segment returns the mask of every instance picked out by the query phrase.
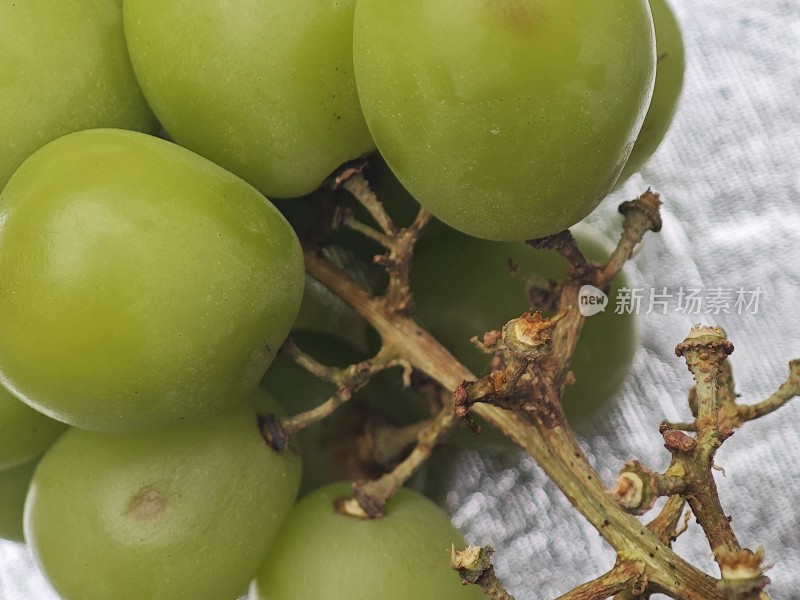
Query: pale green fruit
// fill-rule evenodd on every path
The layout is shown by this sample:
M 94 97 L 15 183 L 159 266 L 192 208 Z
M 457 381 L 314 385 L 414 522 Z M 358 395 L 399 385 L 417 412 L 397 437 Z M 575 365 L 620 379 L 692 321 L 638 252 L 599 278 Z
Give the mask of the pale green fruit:
M 297 197 L 315 190 L 338 166 L 375 148 L 359 108 L 352 66 L 352 31 L 355 0 L 293 0 L 289 2 L 254 0 L 126 0 L 124 9 L 126 35 L 135 71 L 147 98 L 166 130 L 178 143 L 210 159 L 245 179 L 269 197 Z
M 657 55 L 657 64 L 655 85 L 648 111 L 630 156 L 617 184 L 618 185 L 640 169 L 657 149 L 670 127 L 677 108 L 683 84 L 685 66 L 684 47 L 679 23 L 666 0 L 650 0 L 650 4 L 655 28 Z
M 255 600 L 480 600 L 485 597 L 477 586 L 462 586 L 458 575 L 450 566 L 451 543 L 461 549 L 464 545 L 463 538 L 451 524 L 447 515 L 430 500 L 408 489 L 400 489 L 387 505 L 385 517 L 377 520 L 360 520 L 337 513 L 333 505 L 335 498 L 352 493 L 346 482 L 320 488 L 298 503 L 283 526 L 258 574 L 254 591 Z
M 0 538 L 24 543 L 23 520 L 24 505 L 26 497 L 38 460 L 33 460 L 18 466 L 0 471 Z
M 19 0 L 15 2 L 8 0 L 0 2 L 0 191 L 11 175 L 27 157 L 50 141 L 68 133 L 90 128 L 111 127 L 151 132 L 157 131 L 158 125 L 139 88 L 130 63 L 124 38 L 120 0 Z
M 651 14 L 646 0 L 602 2 L 588 0 L 358 0 L 354 28 L 354 64 L 359 97 L 365 118 L 378 148 L 397 178 L 422 205 L 451 227 L 474 236 L 497 240 L 518 240 L 554 234 L 582 220 L 613 188 L 639 132 L 652 93 L 655 70 L 655 46 Z
M 276 411 L 278 407 L 259 390 L 258 409 L 249 400 L 228 413 L 171 429 L 139 433 L 111 434 L 75 429 L 66 432 L 44 457 L 35 474 L 25 509 L 25 535 L 43 572 L 64 600 L 234 600 L 245 590 L 295 498 L 300 478 L 300 458 L 291 448 L 277 454 L 260 435 L 258 415 Z
M 25 160 L 0 196 L 0 381 L 19 398 L 47 415 L 79 427 L 104 431 L 146 429 L 223 411 L 255 388 L 286 337 L 301 303 L 304 275 L 302 249 L 292 229 L 274 206 L 246 182 L 198 155 L 161 139 L 130 131 L 106 129 L 77 132 L 55 140 Z
M 0 384 L 0 470 L 9 468 L 29 461 L 43 453 L 68 426 L 48 417 L 32 408 L 18 399 Z

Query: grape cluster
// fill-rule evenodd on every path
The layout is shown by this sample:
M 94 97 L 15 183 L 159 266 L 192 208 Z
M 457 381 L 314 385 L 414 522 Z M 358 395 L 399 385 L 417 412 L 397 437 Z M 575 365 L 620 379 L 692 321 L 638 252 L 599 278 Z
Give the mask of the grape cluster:
M 509 276 L 508 261 L 543 280 L 562 276 L 567 265 L 520 242 L 574 226 L 653 153 L 668 127 L 680 92 L 684 63 L 679 31 L 665 0 L 612 2 L 582 0 L 295 0 L 291 3 L 199 0 L 28 0 L 0 3 L 0 358 L 0 537 L 27 542 L 52 586 L 66 599 L 234 599 L 247 591 L 262 600 L 482 597 L 477 587 L 462 587 L 449 567 L 449 545 L 464 543 L 441 509 L 418 493 L 404 488 L 389 500 L 383 520 L 357 519 L 334 510 L 334 502 L 351 488 L 335 481 L 374 477 L 388 465 L 358 463 L 355 440 L 374 419 L 403 426 L 429 416 L 422 394 L 381 376 L 330 419 L 311 425 L 278 451 L 265 434 L 266 420 L 316 407 L 333 389 L 277 353 L 289 334 L 322 361 L 342 367 L 359 362 L 376 350 L 374 334 L 304 275 L 303 250 L 296 231 L 320 225 L 299 207 L 332 201 L 326 182 L 346 162 L 367 158 L 374 187 L 389 209 L 405 215 L 423 205 L 438 218 L 420 247 L 413 282 L 419 319 L 475 372 L 485 373 L 490 363 L 468 340 L 528 310 L 534 288 Z M 634 345 L 633 321 L 608 313 L 589 323 L 574 364 L 576 399 L 592 394 L 592 406 L 566 404 L 570 415 L 588 413 L 613 395 L 628 370 Z M 368 271 L 375 248 L 353 243 L 344 266 Z M 586 233 L 579 241 L 591 258 L 605 258 L 603 245 Z

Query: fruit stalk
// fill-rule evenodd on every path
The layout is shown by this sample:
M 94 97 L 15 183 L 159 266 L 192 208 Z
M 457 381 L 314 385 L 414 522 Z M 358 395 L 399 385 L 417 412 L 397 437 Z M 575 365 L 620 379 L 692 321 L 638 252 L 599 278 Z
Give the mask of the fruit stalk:
M 534 424 L 518 415 L 487 404 L 477 404 L 471 410 L 501 430 L 513 441 L 534 457 L 572 503 L 598 530 L 624 560 L 642 562 L 646 568 L 651 588 L 675 598 L 690 600 L 711 600 L 724 598 L 714 579 L 704 574 L 676 555 L 658 537 L 621 509 L 613 500 L 597 474 L 591 467 L 568 426 L 564 423 L 548 429 L 540 423 Z M 324 284 L 349 304 L 371 324 L 382 337 L 385 346 L 392 347 L 403 359 L 432 377 L 447 389 L 454 390 L 465 381 L 475 381 L 475 377 L 429 334 L 411 319 L 388 309 L 385 298 L 371 296 L 337 267 L 314 252 L 306 252 L 306 267 L 310 275 Z M 603 272 L 611 278 L 621 266 L 621 256 L 627 257 L 646 231 L 654 228 L 652 214 L 657 214 L 657 196 L 644 200 L 645 209 L 629 204 L 622 242 Z M 561 325 L 562 347 L 575 346 L 581 318 L 564 319 L 573 326 Z M 649 209 L 650 205 L 656 205 L 656 212 Z
M 451 567 L 458 572 L 464 585 L 478 585 L 490 600 L 515 600 L 514 596 L 507 592 L 495 574 L 491 560 L 494 550 L 492 546 L 478 547 L 469 545 L 465 550 L 461 551 L 452 550 Z
M 642 565 L 632 562 L 620 562 L 612 570 L 591 581 L 584 584 L 557 598 L 556 600 L 604 600 L 617 593 L 630 589 L 643 592 L 647 586 L 647 580 L 644 576 Z
M 391 353 L 382 348 L 372 359 L 352 365 L 345 369 L 337 369 L 323 365 L 299 349 L 292 340 L 288 340 L 281 349 L 289 356 L 312 375 L 337 385 L 337 390 L 326 402 L 312 409 L 280 420 L 280 425 L 284 436 L 289 436 L 298 432 L 312 424 L 329 416 L 340 406 L 351 399 L 352 394 L 366 385 L 371 377 L 381 371 L 402 364 Z

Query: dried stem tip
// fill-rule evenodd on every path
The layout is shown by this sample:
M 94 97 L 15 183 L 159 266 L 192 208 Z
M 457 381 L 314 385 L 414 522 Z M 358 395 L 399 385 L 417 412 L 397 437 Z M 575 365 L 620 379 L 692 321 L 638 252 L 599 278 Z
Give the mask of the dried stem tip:
M 755 552 L 745 549 L 735 551 L 725 548 L 718 548 L 714 553 L 716 558 L 720 565 L 722 578 L 726 580 L 750 580 L 760 578 L 763 574 L 764 570 L 762 566 L 764 551 L 763 547 L 759 547 Z
M 760 547 L 755 552 L 745 549 L 735 551 L 721 547 L 714 552 L 721 569 L 722 578 L 717 587 L 725 593 L 729 600 L 758 600 L 764 597 L 762 594 L 765 587 L 770 584 L 770 579 L 762 574 L 765 569 L 762 565 L 764 550 Z
M 619 212 L 627 217 L 635 215 L 648 223 L 647 228 L 654 232 L 660 231 L 662 227 L 662 222 L 659 209 L 662 203 L 658 194 L 649 189 L 645 193 L 635 200 L 623 202 L 619 207 Z
M 289 438 L 276 415 L 271 413 L 266 415 L 257 415 L 258 428 L 263 440 L 275 451 L 281 451 L 285 449 L 289 442 Z
M 334 510 L 341 515 L 361 520 L 369 520 L 374 518 L 366 512 L 355 498 L 351 497 L 341 497 L 334 500 Z
M 553 335 L 552 326 L 565 316 L 561 313 L 549 318 L 544 318 L 540 311 L 534 313 L 526 313 L 517 319 L 510 320 L 503 328 L 503 340 L 510 352 L 524 360 L 533 360 L 551 351 Z
M 474 584 L 480 587 L 488 598 L 492 600 L 514 600 L 513 596 L 506 591 L 495 574 L 490 560 L 494 552 L 492 546 L 481 547 L 470 546 L 465 551 L 457 551 L 451 546 L 451 567 L 458 572 L 464 585 Z
M 491 566 L 491 558 L 494 552 L 491 546 L 484 548 L 477 546 L 468 546 L 464 551 L 456 551 L 454 545 L 451 549 L 451 568 L 457 571 L 461 574 L 462 580 L 468 583 L 474 583 L 483 573 L 487 569 Z
M 665 443 L 665 448 L 672 453 L 680 452 L 681 453 L 690 453 L 697 447 L 697 441 L 683 432 L 672 428 L 665 423 L 660 426 L 659 431 L 662 435 Z
M 683 342 L 677 345 L 675 351 L 677 356 L 682 357 L 686 357 L 688 363 L 690 353 L 695 350 L 701 354 L 698 358 L 706 362 L 712 360 L 720 363 L 729 355 L 733 352 L 734 346 L 727 338 L 724 331 L 720 328 L 700 325 L 695 325 Z
M 616 501 L 628 512 L 635 511 L 634 514 L 644 514 L 652 505 L 643 508 L 644 483 L 639 475 L 634 473 L 622 472 L 618 478 L 612 493 Z M 639 513 L 639 510 L 644 508 L 643 513 Z
M 657 474 L 648 469 L 638 461 L 629 461 L 624 467 L 618 478 L 612 493 L 615 500 L 629 513 L 640 515 L 651 509 L 657 498 Z
M 677 494 L 685 489 L 685 483 L 682 478 L 671 474 L 662 475 L 651 470 L 636 460 L 626 462 L 617 480 L 615 487 L 612 491 L 612 497 L 628 512 L 635 515 L 642 515 L 651 509 L 659 497 Z

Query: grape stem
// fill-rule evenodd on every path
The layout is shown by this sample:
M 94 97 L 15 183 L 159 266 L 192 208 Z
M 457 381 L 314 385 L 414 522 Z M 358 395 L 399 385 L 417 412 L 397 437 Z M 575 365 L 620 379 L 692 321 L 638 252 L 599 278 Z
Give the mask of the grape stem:
M 683 523 L 679 525 L 685 506 L 685 501 L 679 496 L 671 496 L 667 501 L 656 518 L 649 522 L 647 526 L 649 530 L 653 532 L 665 546 L 671 547 L 672 542 L 676 540 L 688 527 L 688 519 L 691 513 L 687 511 L 683 518 Z M 633 590 L 631 586 L 631 589 L 627 589 L 614 596 L 614 600 L 635 600 L 644 597 L 638 590 Z
M 626 559 L 642 561 L 651 574 L 650 580 L 656 588 L 672 597 L 690 600 L 723 600 L 724 596 L 716 588 L 715 581 L 676 555 L 651 532 L 620 508 L 589 463 L 568 427 L 560 426 L 550 429 L 534 425 L 517 414 L 486 404 L 476 404 L 471 410 L 503 431 L 509 438 L 532 455 L 573 504 Z M 439 382 L 444 388 L 454 390 L 466 381 L 476 381 L 475 377 L 437 341 L 413 320 L 386 309 L 385 298 L 372 296 L 358 285 L 340 268 L 316 253 L 309 251 L 305 255 L 307 272 L 349 304 L 379 332 L 386 347 L 394 348 L 398 355 Z M 456 417 L 445 417 L 444 422 L 448 423 Z M 454 402 L 448 409 L 455 414 Z
M 531 454 L 568 499 L 617 551 L 617 565 L 609 573 L 572 591 L 561 598 L 604 598 L 616 593 L 618 599 L 660 593 L 682 600 L 722 600 L 729 597 L 725 575 L 742 562 L 752 565 L 759 598 L 765 599 L 759 554 L 741 550 L 721 508 L 711 473 L 714 451 L 729 433 L 719 422 L 720 407 L 731 405 L 732 380 L 721 387 L 714 384 L 724 372 L 725 340 L 715 339 L 722 357 L 713 376 L 709 377 L 708 348 L 697 349 L 695 331 L 681 345 L 683 355 L 700 366 L 696 372 L 697 439 L 690 438 L 681 432 L 661 427 L 666 446 L 673 454 L 673 466 L 663 475 L 655 474 L 657 492 L 671 495 L 661 513 L 646 527 L 625 511 L 591 466 L 560 411 L 560 395 L 569 379 L 569 364 L 584 318 L 573 304 L 581 285 L 589 283 L 601 288 L 607 287 L 648 231 L 660 230 L 659 197 L 649 190 L 640 197 L 619 207 L 625 218 L 621 240 L 606 265 L 599 267 L 585 260 L 567 233 L 530 243 L 559 250 L 572 264 L 568 280 L 559 287 L 558 318 L 547 324 L 549 351 L 540 356 L 523 356 L 504 334 L 501 365 L 486 378 L 478 380 L 425 330 L 405 313 L 410 292 L 402 294 L 398 311 L 397 295 L 372 296 L 321 254 L 306 251 L 306 271 L 353 307 L 381 335 L 384 351 L 431 377 L 447 390 L 454 390 L 452 401 L 419 433 L 417 447 L 395 470 L 376 481 L 356 485 L 356 499 L 365 513 L 379 514 L 386 499 L 430 453 L 431 448 L 457 423 L 457 411 L 474 413 L 505 433 L 511 440 Z M 686 499 L 703 524 L 721 567 L 722 580 L 709 577 L 674 553 L 670 547 Z M 752 413 L 768 413 L 797 392 L 799 362 L 793 361 L 790 381 Z M 394 258 L 409 265 L 413 242 Z M 680 457 L 694 457 L 684 461 L 685 472 L 672 468 Z M 526 404 L 525 393 L 511 403 L 521 384 L 530 396 Z M 541 403 L 542 389 L 557 401 Z M 498 342 L 497 334 L 484 339 L 484 345 Z
M 388 470 L 396 465 L 398 456 L 406 449 L 416 443 L 422 431 L 430 421 L 422 421 L 399 427 L 387 424 L 380 424 L 368 423 L 363 440 L 363 451 L 362 460 L 371 461 L 383 468 Z
M 734 430 L 740 428 L 747 422 L 767 415 L 782 407 L 790 400 L 796 396 L 800 395 L 800 360 L 794 360 L 789 363 L 789 377 L 774 393 L 767 398 L 755 404 L 749 405 L 737 404 L 735 395 L 732 391 L 732 379 L 730 365 L 726 360 L 723 366 L 723 370 L 719 376 L 719 422 L 722 429 Z M 685 431 L 697 431 L 697 424 L 695 420 L 691 422 L 664 422 L 669 428 Z M 696 402 L 696 389 L 692 389 L 689 402 Z
M 341 187 L 348 191 L 370 214 L 379 226 L 383 234 L 383 239 L 388 241 L 397 236 L 398 230 L 393 221 L 386 211 L 367 180 L 362 173 L 367 164 L 365 160 L 359 164 L 352 164 L 336 176 L 333 184 L 334 188 Z
M 494 550 L 492 546 L 488 545 L 483 547 L 470 546 L 462 551 L 457 551 L 453 547 L 451 557 L 451 567 L 458 572 L 464 585 L 478 585 L 491 600 L 516 600 L 505 588 L 495 574 L 491 560 Z
M 639 597 L 647 587 L 647 580 L 644 574 L 644 565 L 629 561 L 623 561 L 616 564 L 614 568 L 596 579 L 586 583 L 557 598 L 556 600 L 604 600 L 615 594 L 626 590 L 630 590 Z
M 411 307 L 410 274 L 413 249 L 431 218 L 430 213 L 422 207 L 410 227 L 399 229 L 384 208 L 362 172 L 367 162 L 357 165 L 352 165 L 340 173 L 334 180 L 334 187 L 343 187 L 366 209 L 380 227 L 381 232 L 356 220 L 351 211 L 339 214 L 338 221 L 385 247 L 386 253 L 375 257 L 375 263 L 385 268 L 389 276 L 389 282 L 385 295 L 387 309 L 396 314 L 408 314 Z
M 383 347 L 373 358 L 349 366 L 343 369 L 325 366 L 302 350 L 289 338 L 280 349 L 313 376 L 337 385 L 336 392 L 324 402 L 310 410 L 282 419 L 278 423 L 280 430 L 269 435 L 271 445 L 278 450 L 284 449 L 288 437 L 329 416 L 340 406 L 351 399 L 353 394 L 365 386 L 373 375 L 389 368 L 406 365 L 405 361 L 397 357 L 395 352 Z
M 367 515 L 371 518 L 380 518 L 383 514 L 384 508 L 387 501 L 417 470 L 429 457 L 434 448 L 454 429 L 458 422 L 452 404 L 441 409 L 434 419 L 430 420 L 423 425 L 416 437 L 416 443 L 409 455 L 404 459 L 391 471 L 374 480 L 354 482 L 354 496 Z

